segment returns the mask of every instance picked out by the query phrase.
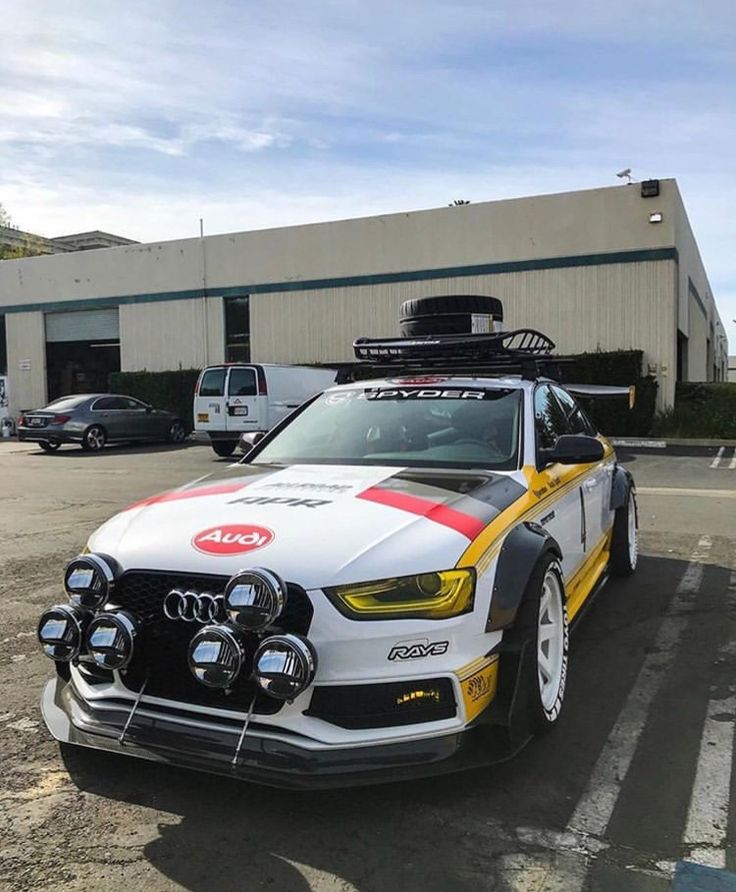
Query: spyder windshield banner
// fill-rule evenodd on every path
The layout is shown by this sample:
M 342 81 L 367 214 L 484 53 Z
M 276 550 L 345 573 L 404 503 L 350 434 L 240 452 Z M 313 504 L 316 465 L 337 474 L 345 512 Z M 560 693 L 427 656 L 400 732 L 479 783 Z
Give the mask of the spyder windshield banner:
M 337 405 L 354 400 L 382 401 L 403 400 L 413 401 L 428 400 L 497 400 L 513 392 L 508 389 L 476 390 L 455 388 L 451 389 L 437 388 L 398 388 L 389 388 L 357 390 L 329 393 L 325 397 L 325 405 Z

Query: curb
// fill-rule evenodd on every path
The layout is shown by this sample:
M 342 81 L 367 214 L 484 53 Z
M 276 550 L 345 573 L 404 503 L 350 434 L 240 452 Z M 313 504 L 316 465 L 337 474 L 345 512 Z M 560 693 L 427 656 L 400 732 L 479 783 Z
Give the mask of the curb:
M 630 438 L 610 437 L 610 441 L 614 447 L 631 452 L 688 455 L 714 455 L 723 450 L 736 449 L 736 440 L 726 439 L 697 439 L 675 438 L 660 439 L 650 438 Z

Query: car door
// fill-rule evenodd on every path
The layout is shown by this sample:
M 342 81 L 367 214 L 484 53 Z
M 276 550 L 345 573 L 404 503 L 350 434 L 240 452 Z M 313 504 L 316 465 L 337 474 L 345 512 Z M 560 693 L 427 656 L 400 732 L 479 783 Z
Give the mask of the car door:
M 613 519 L 610 506 L 613 466 L 612 462 L 599 462 L 590 466 L 590 473 L 586 477 L 582 485 L 583 491 L 586 528 L 585 552 L 590 553 L 601 544 L 602 539 L 609 532 Z M 573 396 L 560 386 L 552 385 L 552 391 L 563 409 L 570 434 L 595 435 L 596 432 L 580 408 Z
M 259 424 L 259 405 L 261 398 L 258 394 L 257 376 L 255 367 L 234 366 L 229 369 L 226 387 L 226 427 L 227 431 L 240 432 L 263 429 Z
M 120 397 L 114 396 L 106 396 L 98 398 L 92 405 L 90 413 L 93 418 L 92 423 L 101 425 L 105 429 L 108 440 L 119 440 L 125 438 L 125 420 L 123 403 Z
M 227 374 L 227 368 L 222 366 L 216 366 L 205 369 L 199 378 L 195 392 L 193 410 L 195 430 L 222 432 L 226 430 L 225 389 Z
M 160 439 L 163 435 L 163 420 L 150 406 L 134 398 L 128 397 L 121 397 L 124 406 L 125 426 L 129 436 L 134 439 Z
M 539 472 L 535 488 L 549 493 L 544 500 L 550 505 L 543 513 L 539 521 L 558 543 L 562 551 L 562 567 L 565 580 L 570 579 L 583 562 L 585 553 L 586 534 L 583 489 L 583 478 L 570 485 L 575 478 L 575 471 L 570 467 L 555 463 L 542 468 Z M 553 448 L 559 436 L 571 433 L 563 410 L 548 384 L 541 384 L 536 387 L 534 395 L 534 408 L 536 451 Z M 554 495 L 557 488 L 561 491 L 561 495 Z

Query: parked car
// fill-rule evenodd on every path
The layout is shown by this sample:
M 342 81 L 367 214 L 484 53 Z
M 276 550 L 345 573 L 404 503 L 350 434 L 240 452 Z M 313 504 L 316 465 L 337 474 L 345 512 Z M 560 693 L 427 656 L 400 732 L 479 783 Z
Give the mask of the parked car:
M 335 382 L 336 369 L 266 364 L 232 364 L 213 366 L 203 369 L 195 388 L 193 413 L 195 430 L 209 434 L 213 450 L 220 456 L 228 456 L 233 453 L 242 435 L 268 431 L 307 399 Z
M 45 452 L 54 452 L 64 443 L 77 443 L 86 451 L 100 451 L 108 442 L 131 441 L 166 441 L 180 444 L 188 435 L 183 421 L 173 413 L 155 408 L 130 396 L 111 394 L 80 394 L 63 397 L 38 410 L 26 411 L 20 417 L 17 428 L 19 440 L 37 442 Z
M 477 767 L 513 755 L 533 733 L 549 731 L 557 724 L 565 700 L 569 633 L 610 575 L 630 576 L 638 563 L 638 526 L 634 480 L 576 402 L 573 388 L 550 378 L 552 341 L 536 331 L 519 331 L 355 342 L 360 366 L 349 383 L 327 388 L 260 440 L 241 462 L 180 488 L 133 504 L 99 528 L 63 575 L 68 601 L 45 610 L 37 627 L 40 644 L 57 669 L 42 698 L 45 724 L 59 741 L 290 787 L 361 784 Z M 611 397 L 628 395 L 627 388 L 597 388 Z

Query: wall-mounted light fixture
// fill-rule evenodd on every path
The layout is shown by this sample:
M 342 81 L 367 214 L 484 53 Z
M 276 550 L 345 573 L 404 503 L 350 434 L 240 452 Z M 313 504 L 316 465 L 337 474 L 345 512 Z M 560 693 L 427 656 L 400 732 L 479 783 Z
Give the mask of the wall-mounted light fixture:
M 649 222 L 654 224 L 655 223 L 661 223 L 663 220 L 663 214 L 660 212 L 654 212 L 649 215 Z

